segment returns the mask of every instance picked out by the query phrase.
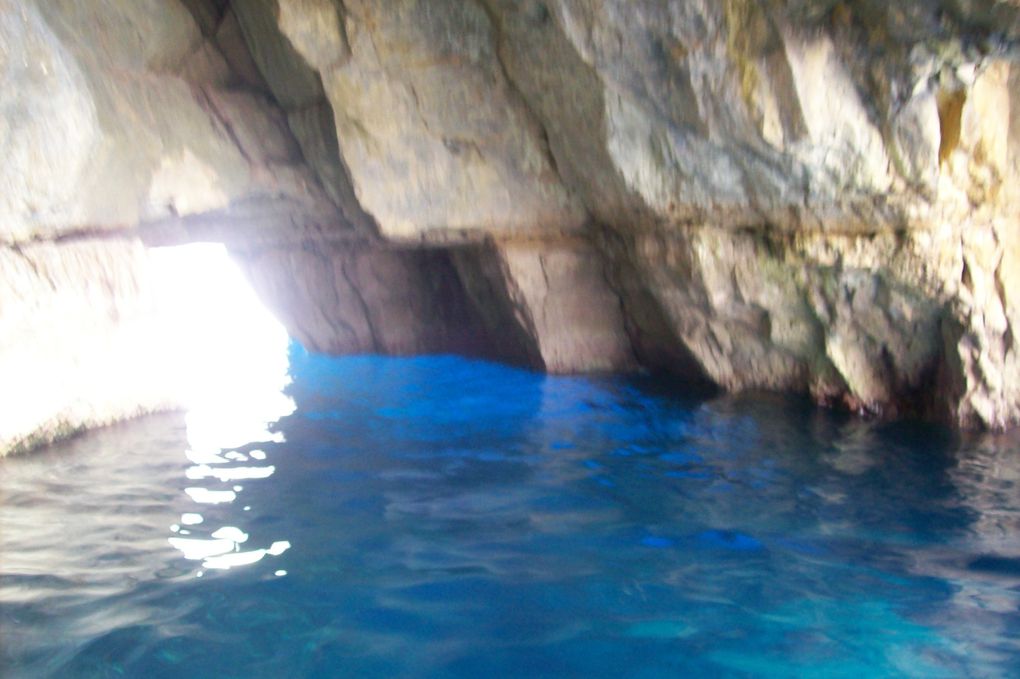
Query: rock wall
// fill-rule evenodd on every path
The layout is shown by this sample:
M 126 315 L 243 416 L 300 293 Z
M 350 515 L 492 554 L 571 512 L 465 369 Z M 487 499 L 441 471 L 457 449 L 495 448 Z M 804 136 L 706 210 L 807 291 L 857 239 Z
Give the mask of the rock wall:
M 165 340 L 165 318 L 153 295 L 148 258 L 139 237 L 145 231 L 152 240 L 180 241 L 208 238 L 228 240 L 240 231 L 247 242 L 344 226 L 325 190 L 307 164 L 281 110 L 271 98 L 241 36 L 214 3 L 191 3 L 194 14 L 183 4 L 163 1 L 0 0 L 0 237 L 0 455 L 121 418 L 178 405 L 181 392 L 178 376 L 165 369 L 180 349 Z
M 598 251 L 583 239 L 548 241 L 513 241 L 489 244 L 483 249 L 461 249 L 456 255 L 457 271 L 476 308 L 480 309 L 490 336 L 502 336 L 507 332 L 529 338 L 527 355 L 531 366 L 554 373 L 632 371 L 638 366 L 626 329 L 626 321 L 620 298 L 610 286 Z
M 317 243 L 310 247 L 300 245 L 234 252 L 255 289 L 299 341 L 311 350 L 329 353 L 381 353 L 403 355 L 449 351 L 467 354 L 482 354 L 492 342 L 461 285 L 448 251 L 389 248 L 350 243 Z M 518 359 L 516 347 L 509 346 L 505 358 Z
M 22 247 L 0 249 L 0 410 L 0 455 L 46 443 L 88 427 L 101 426 L 126 417 L 180 406 L 179 376 L 171 357 L 176 348 L 169 342 L 148 272 L 146 250 L 137 239 L 111 239 L 28 244 Z
M 457 351 L 494 356 L 551 371 L 666 369 L 731 390 L 762 388 L 809 392 L 820 402 L 893 416 L 917 413 L 967 427 L 1005 428 L 1020 421 L 1018 274 L 1020 262 L 1020 5 L 1010 0 L 767 0 L 220 0 L 0 0 L 0 255 L 17 263 L 30 248 L 46 246 L 47 267 L 72 290 L 139 261 L 122 240 L 140 237 L 149 244 L 210 240 L 227 242 L 269 304 L 308 346 L 329 351 Z M 55 299 L 19 272 L 5 284 L 39 300 Z M 81 265 L 80 247 L 94 247 L 93 270 Z M 6 323 L 18 306 L 4 302 L 0 322 Z
M 766 388 L 811 392 L 818 401 L 886 415 L 924 414 L 966 426 L 1006 427 L 1017 421 L 1020 396 L 1009 277 L 1017 259 L 1018 75 L 1013 63 L 1020 27 L 1020 7 L 1003 2 L 877 2 L 537 0 L 403 0 L 388 4 L 321 0 L 269 0 L 245 5 L 261 29 L 246 34 L 251 45 L 285 43 L 302 58 L 301 73 L 318 75 L 316 94 L 333 112 L 340 155 L 356 198 L 386 238 L 403 242 L 474 242 L 495 236 L 489 260 L 458 265 L 466 286 L 488 321 L 533 337 L 540 365 L 551 370 L 621 369 L 636 363 L 669 369 L 731 389 Z M 260 62 L 271 82 L 288 83 L 284 60 Z
M 269 201 L 287 201 L 297 215 L 331 221 L 332 209 L 316 180 L 311 176 L 278 108 L 261 92 L 246 84 L 230 67 L 213 36 L 206 36 L 181 3 L 149 0 L 138 2 L 1 0 L 0 5 L 0 68 L 5 82 L 0 95 L 0 142 L 5 160 L 0 169 L 0 242 L 7 243 L 124 228 Z

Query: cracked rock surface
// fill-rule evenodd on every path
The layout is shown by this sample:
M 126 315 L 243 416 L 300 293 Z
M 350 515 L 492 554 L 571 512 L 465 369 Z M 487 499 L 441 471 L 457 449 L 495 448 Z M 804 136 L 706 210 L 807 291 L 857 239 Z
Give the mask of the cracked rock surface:
M 457 257 L 463 286 L 488 319 L 531 338 L 532 363 L 550 370 L 624 369 L 636 364 L 665 368 L 730 389 L 766 388 L 810 392 L 818 401 L 886 415 L 922 414 L 965 426 L 1010 427 L 1018 418 L 1017 306 L 1006 272 L 1017 271 L 1017 186 L 1020 139 L 1017 51 L 1020 7 L 1009 2 L 905 2 L 624 0 L 405 0 L 389 3 L 278 0 L 258 4 L 273 41 L 286 40 L 321 79 L 321 91 L 333 112 L 339 151 L 358 201 L 386 238 L 403 242 L 456 242 L 495 238 L 485 262 Z
M 919 415 L 966 427 L 1004 428 L 1020 422 L 1020 341 L 1013 329 L 1020 316 L 1020 4 L 1012 0 L 445 0 L 104 0 L 100 2 L 0 0 L 0 151 L 0 239 L 7 255 L 27 244 L 89 238 L 111 231 L 152 242 L 226 241 L 257 288 L 302 341 L 319 350 L 406 353 L 452 350 L 494 356 L 551 371 L 665 369 L 730 390 L 763 388 L 807 392 L 820 402 L 888 416 Z

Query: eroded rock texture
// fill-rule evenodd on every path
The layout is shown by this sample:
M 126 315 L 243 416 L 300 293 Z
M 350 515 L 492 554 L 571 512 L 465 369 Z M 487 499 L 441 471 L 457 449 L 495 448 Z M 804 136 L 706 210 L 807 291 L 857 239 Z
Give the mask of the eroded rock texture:
M 1020 5 L 1011 0 L 462 0 L 237 0 L 42 2 L 0 0 L 2 62 L 0 234 L 8 244 L 136 226 L 148 243 L 211 239 L 228 242 L 261 292 L 301 340 L 322 350 L 406 352 L 453 350 L 497 356 L 552 371 L 666 369 L 729 389 L 766 388 L 809 392 L 820 401 L 890 415 L 916 413 L 965 426 L 1004 428 L 1020 420 L 1019 316 Z
M 440 242 L 496 235 L 495 258 L 460 266 L 466 288 L 493 323 L 519 328 L 540 347 L 538 364 L 553 370 L 618 369 L 638 362 L 705 378 L 728 389 L 765 388 L 809 391 L 819 400 L 873 412 L 934 414 L 965 426 L 1006 426 L 1016 421 L 1020 394 L 1010 275 L 1017 261 L 1018 73 L 1013 64 L 1020 12 L 1014 2 L 753 2 L 745 0 L 600 1 L 407 0 L 391 3 L 270 0 L 246 5 L 245 13 L 262 18 L 249 44 L 285 44 L 303 58 L 297 79 L 284 76 L 286 59 L 259 63 L 280 87 L 307 79 L 332 109 L 340 154 L 359 204 L 388 238 Z
M 256 89 L 243 87 L 211 36 L 205 36 L 181 3 L 150 0 L 140 2 L 3 0 L 0 4 L 0 37 L 3 43 L 0 138 L 5 160 L 0 169 L 0 240 L 10 242 L 124 227 L 272 201 L 287 201 L 296 212 L 330 213 L 318 183 L 313 180 L 278 108 Z

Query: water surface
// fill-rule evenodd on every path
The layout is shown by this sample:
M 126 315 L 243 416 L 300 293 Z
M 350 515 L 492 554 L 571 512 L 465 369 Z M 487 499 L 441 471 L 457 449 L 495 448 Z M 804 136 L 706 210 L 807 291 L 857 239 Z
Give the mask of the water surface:
M 227 445 L 208 433 L 226 420 L 154 416 L 82 436 L 29 456 L 0 461 L 0 674 L 6 677 L 329 677 L 1017 676 L 1020 659 L 1020 443 L 1016 436 L 965 440 L 920 424 L 883 425 L 816 410 L 799 401 L 759 395 L 702 400 L 652 379 L 552 377 L 459 357 L 326 359 L 293 350 L 290 385 L 269 429 L 247 427 Z

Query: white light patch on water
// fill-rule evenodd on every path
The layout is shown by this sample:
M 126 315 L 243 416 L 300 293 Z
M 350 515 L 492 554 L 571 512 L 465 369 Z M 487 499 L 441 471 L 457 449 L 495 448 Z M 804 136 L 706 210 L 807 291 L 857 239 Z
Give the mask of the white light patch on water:
M 283 569 L 281 569 L 274 572 L 274 576 L 281 577 L 287 575 L 287 571 Z
M 215 538 L 231 540 L 239 544 L 247 541 L 250 536 L 239 529 L 239 528 L 231 526 L 225 526 L 213 532 L 211 537 Z
M 240 566 L 250 565 L 259 561 L 266 556 L 268 550 L 262 549 L 245 552 L 238 552 L 211 557 L 204 560 L 202 564 L 204 568 L 211 569 L 224 570 Z
M 236 547 L 236 542 L 229 539 L 211 539 L 170 537 L 168 540 L 172 547 L 182 552 L 185 558 L 191 560 L 201 560 L 213 556 L 232 552 Z
M 291 547 L 289 541 L 277 541 L 272 543 L 269 548 L 246 551 L 240 551 L 240 545 L 249 539 L 249 535 L 235 526 L 224 526 L 213 532 L 209 538 L 189 538 L 171 537 L 167 539 L 171 546 L 181 552 L 185 559 L 202 561 L 203 569 L 225 570 L 257 563 L 267 556 L 278 556 Z M 202 576 L 200 570 L 196 577 Z
M 191 481 L 214 480 L 224 484 L 244 480 L 262 483 L 274 474 L 276 466 L 244 465 L 251 460 L 266 460 L 266 452 L 257 449 L 246 454 L 235 449 L 256 442 L 280 442 L 283 438 L 270 430 L 272 423 L 293 412 L 296 405 L 282 392 L 289 383 L 288 334 L 281 324 L 268 313 L 222 245 L 196 244 L 178 247 L 150 249 L 159 307 L 166 318 L 165 335 L 173 355 L 166 356 L 173 374 L 179 376 L 186 417 L 188 448 L 184 453 L 191 464 L 183 473 Z M 291 545 L 286 541 L 273 542 L 269 548 L 241 551 L 240 545 L 249 541 L 249 535 L 237 526 L 222 526 L 206 538 L 169 537 L 170 544 L 188 559 L 203 560 L 203 567 L 222 570 L 252 564 L 269 555 L 279 555 Z M 195 503 L 229 505 L 244 488 L 234 484 L 231 491 L 189 486 L 185 491 Z M 180 525 L 195 526 L 205 521 L 200 513 L 182 513 Z M 187 533 L 175 523 L 174 532 Z
M 288 550 L 291 546 L 290 541 L 278 541 L 273 543 L 267 551 L 270 555 L 277 556 Z
M 223 491 L 215 491 L 200 487 L 189 487 L 184 490 L 195 502 L 205 504 L 217 504 L 233 502 L 236 498 L 236 494 L 233 490 Z
M 195 465 L 187 469 L 185 473 L 187 478 L 194 480 L 209 478 L 216 478 L 222 482 L 249 479 L 260 479 L 267 478 L 275 472 L 275 466 L 261 467 L 220 467 L 214 468 L 207 465 Z
M 268 549 L 260 549 L 242 552 L 225 553 L 211 556 L 203 560 L 203 567 L 209 569 L 224 570 L 240 566 L 250 565 L 261 560 L 267 555 L 278 556 L 291 547 L 289 541 L 278 541 L 272 543 Z

